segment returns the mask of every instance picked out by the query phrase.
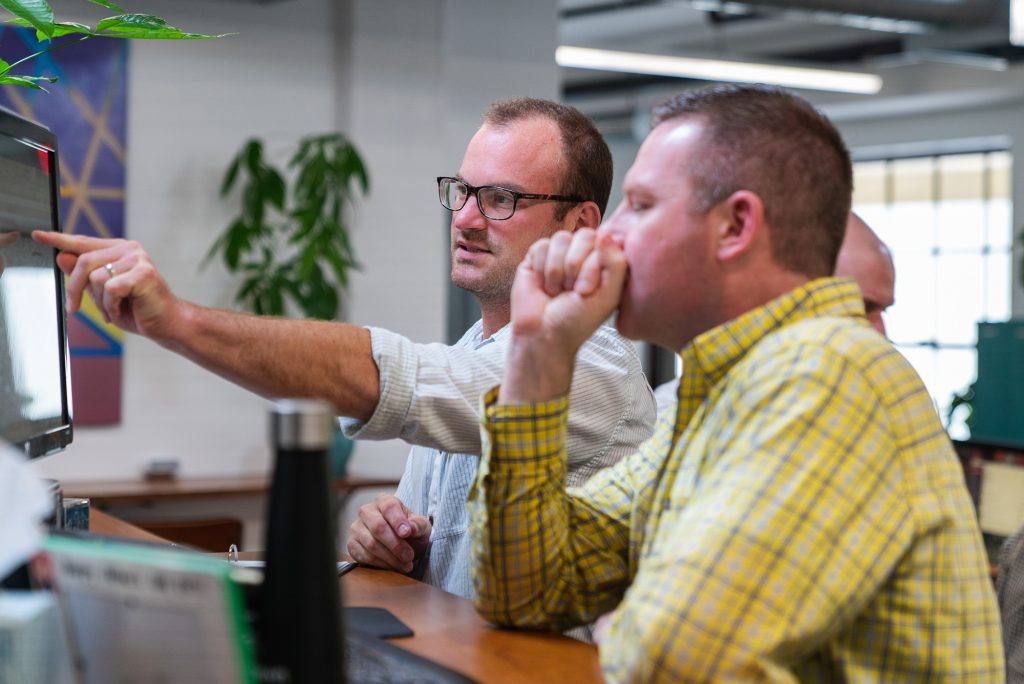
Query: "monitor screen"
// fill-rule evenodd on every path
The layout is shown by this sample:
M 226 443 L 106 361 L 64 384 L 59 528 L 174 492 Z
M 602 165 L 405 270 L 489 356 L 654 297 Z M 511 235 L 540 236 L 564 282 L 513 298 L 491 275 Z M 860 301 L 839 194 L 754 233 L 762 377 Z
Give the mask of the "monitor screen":
M 56 267 L 54 250 L 34 242 L 30 235 L 32 230 L 59 230 L 57 214 L 57 170 L 55 140 L 48 130 L 0 109 L 0 439 L 22 448 L 30 456 L 38 456 L 62 449 L 71 439 L 70 381 L 64 305 L 63 277 Z

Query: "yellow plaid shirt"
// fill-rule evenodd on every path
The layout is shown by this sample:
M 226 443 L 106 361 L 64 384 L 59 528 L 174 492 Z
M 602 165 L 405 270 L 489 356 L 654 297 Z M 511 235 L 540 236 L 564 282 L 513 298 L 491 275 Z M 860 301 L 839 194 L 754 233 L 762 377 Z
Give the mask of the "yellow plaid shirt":
M 852 281 L 829 278 L 812 282 L 704 334 L 681 352 L 684 366 L 676 414 L 662 413 L 655 433 L 637 452 L 578 488 L 565 489 L 566 398 L 526 405 L 496 405 L 496 389 L 485 396 L 484 454 L 470 500 L 478 611 L 500 625 L 564 629 L 613 611 L 600 653 L 605 676 L 612 681 L 651 680 L 1002 681 L 1004 668 L 998 613 L 981 539 L 960 466 L 919 377 L 901 355 L 866 324 L 859 290 Z

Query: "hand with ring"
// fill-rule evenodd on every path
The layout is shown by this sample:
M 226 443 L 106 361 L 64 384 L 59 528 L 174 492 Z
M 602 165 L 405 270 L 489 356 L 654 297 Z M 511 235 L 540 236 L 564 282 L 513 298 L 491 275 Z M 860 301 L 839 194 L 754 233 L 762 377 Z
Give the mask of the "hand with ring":
M 119 239 L 107 239 L 45 231 L 34 231 L 31 236 L 38 242 L 58 249 L 57 264 L 67 276 L 67 308 L 69 315 L 80 309 L 84 294 L 87 289 L 107 321 L 125 330 L 146 336 L 159 342 L 166 339 L 177 328 L 184 311 L 184 303 L 174 295 L 142 246 L 134 241 Z

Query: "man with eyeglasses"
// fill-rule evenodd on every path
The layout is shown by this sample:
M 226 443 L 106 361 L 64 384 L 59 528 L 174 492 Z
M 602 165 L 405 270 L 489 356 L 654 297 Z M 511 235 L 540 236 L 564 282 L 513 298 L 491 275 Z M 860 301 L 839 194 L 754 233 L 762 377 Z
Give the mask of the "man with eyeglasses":
M 86 287 L 109 319 L 121 328 L 150 338 L 226 378 L 265 396 L 321 396 L 335 405 L 350 436 L 363 439 L 403 439 L 413 446 L 397 495 L 381 495 L 361 509 L 352 527 L 348 550 L 357 561 L 412 574 L 446 590 L 467 597 L 474 593 L 469 577 L 466 501 L 481 451 L 479 395 L 501 379 L 507 352 L 510 290 L 516 268 L 533 242 L 556 232 L 598 227 L 610 193 L 612 162 L 607 145 L 592 123 L 575 109 L 547 101 L 524 98 L 492 104 L 468 146 L 457 176 L 437 178 L 440 201 L 451 212 L 451 278 L 456 285 L 471 292 L 480 303 L 482 318 L 453 346 L 417 344 L 393 332 L 341 323 L 268 318 L 206 308 L 176 298 L 141 247 L 136 242 L 37 232 L 34 239 L 62 250 L 57 262 L 69 276 L 69 312 L 77 310 Z M 569 437 L 575 456 L 567 463 L 570 484 L 580 484 L 634 449 L 652 432 L 655 413 L 653 397 L 633 346 L 608 326 L 601 326 L 584 346 L 575 369 Z

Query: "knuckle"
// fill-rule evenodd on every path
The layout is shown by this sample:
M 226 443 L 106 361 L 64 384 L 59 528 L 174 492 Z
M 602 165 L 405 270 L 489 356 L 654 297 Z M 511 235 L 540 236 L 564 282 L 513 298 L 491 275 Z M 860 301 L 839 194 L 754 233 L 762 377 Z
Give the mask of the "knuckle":
M 375 539 L 380 537 L 386 534 L 388 527 L 387 523 L 382 519 L 376 519 L 367 527 Z
M 91 272 L 97 266 L 97 259 L 94 253 L 90 252 L 86 252 L 78 257 L 75 270 L 87 273 Z

